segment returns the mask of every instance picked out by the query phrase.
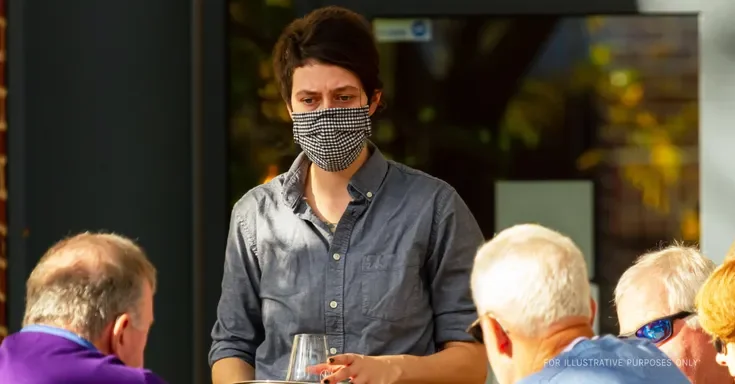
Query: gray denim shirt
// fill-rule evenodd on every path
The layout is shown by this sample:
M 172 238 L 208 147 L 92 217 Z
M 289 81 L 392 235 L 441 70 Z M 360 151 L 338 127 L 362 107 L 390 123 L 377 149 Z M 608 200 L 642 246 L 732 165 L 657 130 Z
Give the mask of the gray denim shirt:
M 473 341 L 464 331 L 476 317 L 469 286 L 469 277 L 475 253 L 484 240 L 478 224 L 456 191 L 445 182 L 386 158 L 370 143 L 371 156 L 350 181 L 348 190 L 353 198 L 333 232 L 313 212 L 304 199 L 304 186 L 310 162 L 302 152 L 288 172 L 249 191 L 234 205 L 227 244 L 221 296 L 212 333 L 213 341 L 209 355 L 210 364 L 227 357 L 239 357 L 256 368 L 256 379 L 285 379 L 294 334 L 303 333 L 326 334 L 330 354 L 353 353 L 368 355 L 408 354 L 422 356 L 435 353 L 448 341 Z

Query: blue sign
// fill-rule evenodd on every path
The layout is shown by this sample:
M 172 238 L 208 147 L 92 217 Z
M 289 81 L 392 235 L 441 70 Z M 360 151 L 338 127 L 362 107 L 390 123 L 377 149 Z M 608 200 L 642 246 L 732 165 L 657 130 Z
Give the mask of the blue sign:
M 422 20 L 415 20 L 411 26 L 411 30 L 414 36 L 419 37 L 424 36 L 427 32 L 427 28 L 426 23 Z

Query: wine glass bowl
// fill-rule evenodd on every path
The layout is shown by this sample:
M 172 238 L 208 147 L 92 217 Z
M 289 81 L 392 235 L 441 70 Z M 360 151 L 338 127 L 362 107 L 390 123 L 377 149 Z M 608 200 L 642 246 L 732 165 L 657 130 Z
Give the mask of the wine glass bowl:
M 294 336 L 294 340 L 292 348 L 286 380 L 290 381 L 318 383 L 331 372 L 327 370 L 317 372 L 308 368 L 321 364 L 327 363 L 327 340 L 326 335 L 320 334 L 299 334 Z

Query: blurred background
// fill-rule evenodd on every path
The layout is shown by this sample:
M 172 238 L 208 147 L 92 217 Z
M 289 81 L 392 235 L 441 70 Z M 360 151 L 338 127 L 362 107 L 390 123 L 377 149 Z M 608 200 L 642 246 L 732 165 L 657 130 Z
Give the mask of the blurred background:
M 325 2 L 301 0 L 249 0 L 135 1 L 113 4 L 77 0 L 60 5 L 32 0 L 0 0 L 1 85 L 0 106 L 0 213 L 3 257 L 0 261 L 0 332 L 17 331 L 22 314 L 24 280 L 46 248 L 63 236 L 83 230 L 111 230 L 139 239 L 160 271 L 160 287 L 156 299 L 156 320 L 147 351 L 147 365 L 173 383 L 208 383 L 206 357 L 217 303 L 230 208 L 245 192 L 287 170 L 299 150 L 292 140 L 291 124 L 271 71 L 271 50 L 282 29 L 295 18 L 327 3 L 347 6 L 369 17 L 379 43 L 386 109 L 375 116 L 372 139 L 387 157 L 427 172 L 452 184 L 470 207 L 487 238 L 516 222 L 534 221 L 560 229 L 579 243 L 588 259 L 593 290 L 599 302 L 598 331 L 617 334 L 618 326 L 610 301 L 617 279 L 639 254 L 676 240 L 702 245 L 708 256 L 720 263 L 735 235 L 735 174 L 728 166 L 733 162 L 735 103 L 733 28 L 724 16 L 735 7 L 712 1 L 605 1 L 593 3 L 576 0 L 505 2 L 474 4 L 470 0 L 407 2 L 352 0 Z

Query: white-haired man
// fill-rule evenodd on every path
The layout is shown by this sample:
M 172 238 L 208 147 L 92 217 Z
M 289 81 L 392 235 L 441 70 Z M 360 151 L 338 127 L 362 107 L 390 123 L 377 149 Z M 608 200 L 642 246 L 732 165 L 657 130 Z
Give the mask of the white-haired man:
M 53 383 L 80 384 L 164 384 L 163 380 L 142 367 L 148 331 L 153 321 L 153 296 L 156 284 L 156 271 L 143 252 L 133 241 L 118 235 L 84 233 L 59 242 L 46 252 L 27 280 L 26 305 L 23 329 L 5 339 L 0 347 L 0 383 L 48 384 Z
M 714 262 L 703 256 L 696 248 L 676 245 L 664 249 L 643 255 L 621 276 L 615 291 L 615 303 L 622 336 L 647 339 L 658 345 L 680 368 L 694 384 L 723 383 L 732 381 L 726 368 L 718 365 L 715 359 L 716 352 L 711 343 L 711 339 L 699 326 L 695 312 L 695 300 L 697 293 L 708 277 L 716 268 Z
M 592 328 L 596 306 L 591 298 L 586 265 L 582 253 L 570 239 L 556 232 L 538 225 L 525 224 L 515 226 L 500 233 L 478 251 L 471 278 L 473 296 L 479 315 L 476 326 L 469 331 L 484 342 L 490 363 L 496 376 L 501 384 L 519 383 L 526 384 L 540 383 L 589 384 L 621 383 L 632 384 L 659 382 L 670 384 L 690 383 L 672 361 L 651 343 L 644 340 L 623 340 L 613 336 L 595 337 Z

